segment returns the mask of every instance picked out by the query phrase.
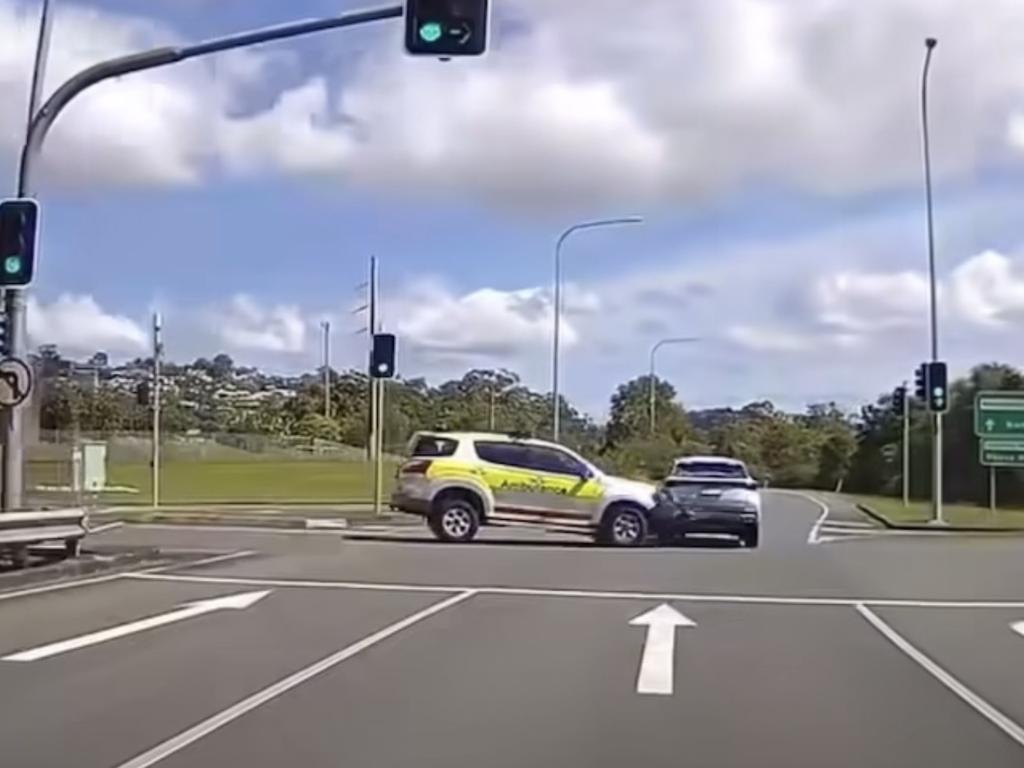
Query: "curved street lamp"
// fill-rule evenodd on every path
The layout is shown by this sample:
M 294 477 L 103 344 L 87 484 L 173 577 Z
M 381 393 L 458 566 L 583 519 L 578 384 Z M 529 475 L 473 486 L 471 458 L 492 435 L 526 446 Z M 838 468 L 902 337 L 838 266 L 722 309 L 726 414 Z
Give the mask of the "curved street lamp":
M 650 357 L 649 392 L 649 415 L 650 435 L 653 436 L 655 431 L 656 405 L 655 360 L 656 352 L 663 346 L 677 344 L 693 343 L 702 340 L 698 337 L 679 337 L 663 339 L 654 344 L 651 350 Z
M 553 417 L 553 440 L 558 443 L 560 435 L 559 363 L 560 355 L 561 286 L 561 251 L 566 240 L 574 233 L 582 230 L 589 229 L 642 223 L 644 218 L 637 216 L 631 216 L 578 223 L 566 229 L 557 240 L 554 259 L 555 263 L 554 296 L 553 360 L 552 369 Z

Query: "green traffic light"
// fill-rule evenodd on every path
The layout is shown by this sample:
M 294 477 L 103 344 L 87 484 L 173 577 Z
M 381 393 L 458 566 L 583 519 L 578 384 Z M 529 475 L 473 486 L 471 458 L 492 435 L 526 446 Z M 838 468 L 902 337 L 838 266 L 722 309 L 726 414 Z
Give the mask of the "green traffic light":
M 12 275 L 18 274 L 22 268 L 22 261 L 20 256 L 12 255 L 14 256 L 8 256 L 4 261 L 4 269 L 7 274 Z
M 429 22 L 421 25 L 419 29 L 420 38 L 424 41 L 430 43 L 436 43 L 442 36 L 443 32 L 441 24 L 434 22 Z

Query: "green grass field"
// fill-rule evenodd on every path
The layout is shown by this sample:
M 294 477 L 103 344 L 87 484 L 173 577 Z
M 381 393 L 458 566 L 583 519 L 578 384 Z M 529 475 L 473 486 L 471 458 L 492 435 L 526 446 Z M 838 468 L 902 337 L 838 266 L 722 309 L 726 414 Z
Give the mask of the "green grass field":
M 324 503 L 365 502 L 372 498 L 372 465 L 366 462 L 330 460 L 261 460 L 234 461 L 172 461 L 162 464 L 160 478 L 161 486 L 160 499 L 162 503 Z M 132 488 L 135 492 L 103 492 L 99 501 L 115 504 L 149 504 L 151 497 L 151 471 L 148 463 L 109 463 L 107 486 Z M 39 462 L 29 465 L 29 486 L 70 486 L 69 467 L 56 463 Z M 383 488 L 385 495 L 390 494 L 396 465 L 390 461 L 383 464 Z M 58 491 L 54 496 L 69 495 Z
M 1009 528 L 1024 530 L 1024 509 L 997 509 L 995 513 L 984 507 L 960 504 L 944 504 L 944 517 L 951 527 Z M 862 503 L 892 523 L 898 525 L 923 526 L 928 524 L 932 516 L 930 502 L 912 501 L 909 506 L 904 507 L 901 499 L 875 496 L 858 496 L 851 499 L 855 502 Z

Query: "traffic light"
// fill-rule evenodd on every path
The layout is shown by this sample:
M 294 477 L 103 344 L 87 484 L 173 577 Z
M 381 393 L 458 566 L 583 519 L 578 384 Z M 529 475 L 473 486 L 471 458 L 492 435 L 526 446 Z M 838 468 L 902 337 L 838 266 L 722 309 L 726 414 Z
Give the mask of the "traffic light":
M 370 363 L 370 376 L 374 378 L 389 379 L 395 376 L 396 338 L 393 334 L 374 334 Z
M 892 399 L 893 409 L 897 414 L 903 414 L 906 407 L 906 387 L 900 386 L 894 390 Z
M 927 365 L 926 378 L 928 394 L 927 402 L 929 410 L 936 413 L 945 413 L 949 407 L 947 385 L 947 365 L 943 362 L 932 362 Z
M 10 335 L 8 325 L 8 316 L 6 312 L 0 311 L 0 359 L 4 359 L 10 357 L 9 348 L 9 341 Z
M 445 58 L 457 56 L 477 56 L 483 54 L 487 46 L 489 0 L 406 0 L 405 15 L 406 52 L 415 55 L 430 55 Z
M 927 385 L 926 370 L 927 364 L 921 364 L 915 371 L 915 396 L 918 400 L 925 401 L 927 398 Z
M 10 199 L 0 202 L 0 286 L 24 287 L 30 283 L 33 277 L 38 225 L 38 204 L 34 199 Z

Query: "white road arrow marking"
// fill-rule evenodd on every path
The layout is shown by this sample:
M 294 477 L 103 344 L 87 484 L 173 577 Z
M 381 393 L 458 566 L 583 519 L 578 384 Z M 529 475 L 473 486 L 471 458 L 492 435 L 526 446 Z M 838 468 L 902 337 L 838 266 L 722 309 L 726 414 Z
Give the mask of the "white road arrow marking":
M 270 594 L 270 590 L 236 594 L 189 603 L 175 611 L 102 630 L 92 633 L 23 651 L 2 657 L 2 661 L 30 662 L 65 653 L 209 613 L 224 609 L 241 610 L 249 607 Z
M 1019 621 L 1010 625 L 1012 630 L 1024 637 L 1024 621 Z
M 637 694 L 669 695 L 673 694 L 675 636 L 677 627 L 695 627 L 695 623 L 670 605 L 663 603 L 657 607 L 638 616 L 630 621 L 631 626 L 644 626 L 648 628 L 636 684 Z

